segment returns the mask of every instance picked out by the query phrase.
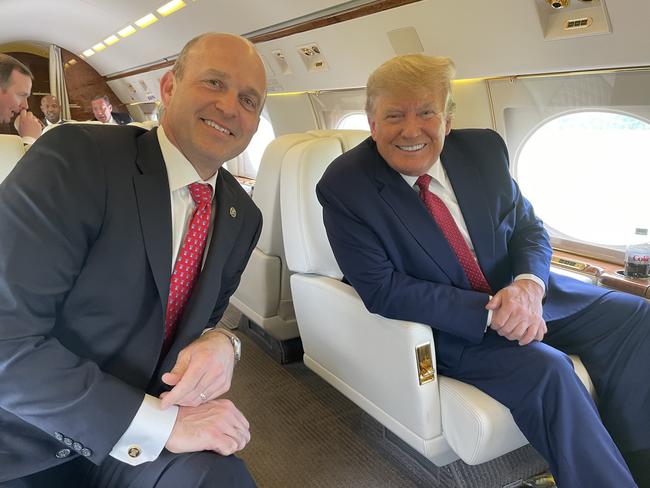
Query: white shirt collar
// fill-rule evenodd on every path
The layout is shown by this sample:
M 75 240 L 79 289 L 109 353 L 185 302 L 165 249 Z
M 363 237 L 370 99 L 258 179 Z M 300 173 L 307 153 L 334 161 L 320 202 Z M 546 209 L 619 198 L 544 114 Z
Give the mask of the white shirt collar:
M 429 169 L 426 174 L 428 174 L 438 183 L 444 188 L 448 190 L 450 189 L 450 183 L 447 176 L 446 172 L 439 158 Z M 406 182 L 412 187 L 415 185 L 418 177 L 405 175 L 400 173 Z
M 46 122 L 47 126 L 51 126 L 60 124 L 62 122 L 62 118 L 60 118 L 57 122 L 53 123 L 51 123 L 46 117 Z
M 210 184 L 213 190 L 213 199 L 215 194 L 218 171 L 211 177 L 207 180 L 202 180 L 194 167 L 178 148 L 171 143 L 165 133 L 162 125 L 157 128 L 157 136 L 167 171 L 170 189 L 171 193 L 175 191 L 188 186 L 190 184 L 198 182 Z

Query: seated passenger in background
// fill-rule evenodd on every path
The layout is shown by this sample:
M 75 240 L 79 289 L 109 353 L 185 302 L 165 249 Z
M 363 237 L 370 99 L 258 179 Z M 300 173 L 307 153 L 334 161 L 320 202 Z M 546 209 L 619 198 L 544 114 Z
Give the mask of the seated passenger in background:
M 101 95 L 94 98 L 91 102 L 92 109 L 96 120 L 105 124 L 120 125 L 124 125 L 134 121 L 133 120 L 129 113 L 113 112 L 113 108 L 108 97 L 105 95 Z
M 0 123 L 8 123 L 17 114 L 19 118 L 15 125 L 18 132 L 25 144 L 32 144 L 36 138 L 40 136 L 42 131 L 42 126 L 39 120 L 29 111 L 28 101 L 31 91 L 33 76 L 30 70 L 23 63 L 8 55 L 0 53 Z
M 544 226 L 509 174 L 507 148 L 499 135 L 491 130 L 451 130 L 454 105 L 449 86 L 455 70 L 450 59 L 416 55 L 395 57 L 378 68 L 368 79 L 366 109 L 372 137 L 331 163 L 317 187 L 327 233 L 340 268 L 361 297 L 369 311 L 390 318 L 429 324 L 433 329 L 439 373 L 476 386 L 509 408 L 520 430 L 548 462 L 559 488 L 636 487 L 621 452 L 640 486 L 649 487 L 650 445 L 650 305 L 640 298 L 579 282 L 550 272 L 551 247 Z M 565 353 L 579 354 L 597 390 L 598 408 L 576 375 Z
M 70 121 L 61 119 L 61 108 L 57 97 L 53 95 L 46 95 L 41 98 L 41 110 L 45 116 L 42 122 L 44 124 L 43 133 L 47 132 L 52 128 Z

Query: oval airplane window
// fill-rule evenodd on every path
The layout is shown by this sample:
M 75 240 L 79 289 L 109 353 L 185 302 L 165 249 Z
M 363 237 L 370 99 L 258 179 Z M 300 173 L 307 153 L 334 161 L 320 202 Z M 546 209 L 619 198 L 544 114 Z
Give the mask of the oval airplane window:
M 346 115 L 341 119 L 337 125 L 336 129 L 352 130 L 370 130 L 366 114 L 357 112 L 358 113 L 351 113 Z
M 515 176 L 523 193 L 533 204 L 537 215 L 544 221 L 552 235 L 608 247 L 621 246 L 629 243 L 637 227 L 650 228 L 650 213 L 648 209 L 648 185 L 650 181 L 650 124 L 638 118 L 620 113 L 597 111 L 587 111 L 562 115 L 544 123 L 531 133 L 522 146 L 516 159 Z

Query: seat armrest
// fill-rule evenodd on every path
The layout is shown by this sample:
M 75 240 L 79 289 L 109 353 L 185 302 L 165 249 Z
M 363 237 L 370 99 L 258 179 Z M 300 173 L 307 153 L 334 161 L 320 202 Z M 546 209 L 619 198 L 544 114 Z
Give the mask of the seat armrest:
M 441 435 L 440 405 L 437 376 L 430 382 L 420 385 L 415 351 L 417 346 L 430 343 L 434 368 L 436 363 L 432 331 L 428 325 L 388 319 L 369 312 L 354 289 L 340 281 L 324 276 L 295 274 L 290 278 L 297 320 L 305 351 L 305 362 L 367 412 L 409 443 L 409 437 L 417 444 L 414 435 L 421 439 L 431 439 Z M 415 447 L 422 452 L 422 444 Z

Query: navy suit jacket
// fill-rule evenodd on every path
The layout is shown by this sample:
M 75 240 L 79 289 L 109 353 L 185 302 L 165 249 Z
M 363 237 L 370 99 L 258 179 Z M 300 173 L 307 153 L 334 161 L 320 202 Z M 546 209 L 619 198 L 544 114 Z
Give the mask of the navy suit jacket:
M 324 224 L 336 259 L 345 277 L 358 292 L 368 310 L 386 317 L 429 324 L 434 330 L 438 362 L 451 367 L 458 361 L 465 344 L 482 342 L 487 321 L 487 294 L 472 290 L 464 272 L 448 243 L 416 192 L 381 157 L 373 140 L 369 138 L 358 146 L 337 158 L 328 168 L 317 186 L 317 195 L 323 207 Z M 552 252 L 544 226 L 509 174 L 507 149 L 499 135 L 490 130 L 452 130 L 446 138 L 441 160 L 454 190 L 469 232 L 480 267 L 494 292 L 509 285 L 517 274 L 531 273 L 541 278 L 548 286 L 543 317 L 548 321 L 560 319 L 583 309 L 607 291 L 572 279 L 549 273 Z
M 170 369 L 180 349 L 199 336 L 202 330 L 220 320 L 259 236 L 262 215 L 234 178 L 222 167 L 216 183 L 216 215 L 211 241 L 202 271 L 177 328 L 177 336 L 166 357 L 160 358 L 172 262 L 171 204 L 167 173 L 155 132 L 132 127 L 66 124 L 39 139 L 0 186 L 0 482 L 19 477 L 74 458 L 58 459 L 54 455 L 65 446 L 54 437 L 56 431 L 90 449 L 89 461 L 100 464 L 132 421 L 146 392 L 157 396 L 163 388 L 159 376 Z

